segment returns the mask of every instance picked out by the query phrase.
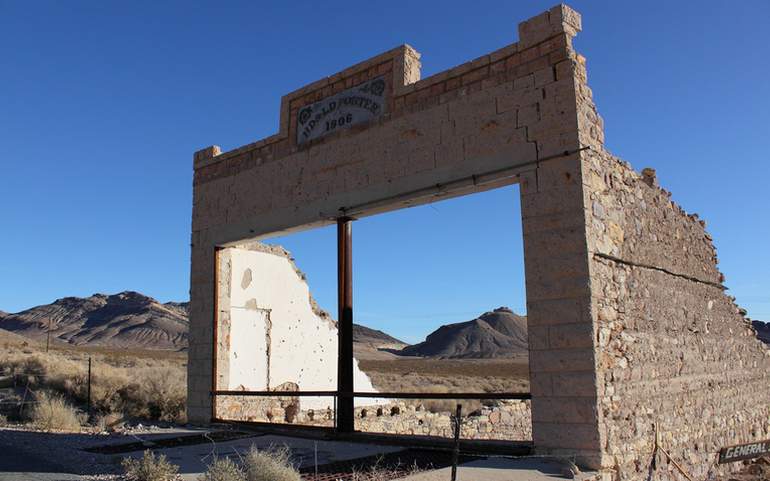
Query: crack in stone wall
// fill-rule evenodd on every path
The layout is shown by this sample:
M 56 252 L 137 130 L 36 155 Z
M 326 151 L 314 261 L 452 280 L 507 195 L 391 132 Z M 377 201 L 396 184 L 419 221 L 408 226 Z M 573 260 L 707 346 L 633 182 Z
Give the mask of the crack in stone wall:
M 604 253 L 593 253 L 595 257 L 601 258 L 621 264 L 658 271 L 672 276 L 707 285 L 717 288 L 724 291 L 726 287 L 722 285 L 683 274 L 676 273 L 664 268 L 639 263 L 618 258 Z

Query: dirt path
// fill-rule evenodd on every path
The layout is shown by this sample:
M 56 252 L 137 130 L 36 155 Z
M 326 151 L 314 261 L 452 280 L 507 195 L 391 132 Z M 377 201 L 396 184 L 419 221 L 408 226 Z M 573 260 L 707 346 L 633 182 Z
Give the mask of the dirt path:
M 81 476 L 69 475 L 70 470 L 63 466 L 49 460 L 44 453 L 37 454 L 14 445 L 12 441 L 3 435 L 0 439 L 0 481 L 30 481 L 73 480 L 80 479 Z

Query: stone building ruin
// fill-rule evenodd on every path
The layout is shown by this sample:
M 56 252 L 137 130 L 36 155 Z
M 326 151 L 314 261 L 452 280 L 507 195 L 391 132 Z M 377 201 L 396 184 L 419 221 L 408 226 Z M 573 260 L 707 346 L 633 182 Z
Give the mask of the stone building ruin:
M 219 314 L 217 326 L 217 384 L 223 391 L 275 391 L 279 392 L 335 390 L 337 383 L 337 325 L 330 315 L 319 308 L 312 297 L 304 277 L 286 251 L 279 247 L 253 242 L 222 249 L 219 254 Z M 231 396 L 216 405 L 218 418 L 245 421 L 270 417 L 278 421 L 307 410 L 323 412 L 334 408 L 333 398 L 326 396 L 299 398 L 288 395 L 280 398 L 277 407 L 272 400 L 255 398 L 245 399 Z M 354 359 L 354 380 L 360 391 L 376 392 L 370 380 Z M 375 399 L 359 399 L 356 404 L 363 405 L 384 401 Z
M 405 44 L 283 96 L 278 134 L 224 153 L 215 145 L 195 153 L 191 285 L 191 327 L 188 372 L 188 416 L 194 422 L 212 422 L 223 389 L 217 323 L 231 313 L 219 268 L 228 249 L 250 241 L 335 223 L 339 225 L 341 253 L 346 252 L 354 219 L 446 198 L 518 183 L 521 197 L 530 357 L 532 452 L 574 456 L 579 465 L 616 479 L 682 479 L 658 445 L 694 477 L 731 470 L 735 465 L 715 463 L 720 447 L 770 438 L 770 354 L 724 287 L 713 244 L 703 221 L 679 208 L 650 171 L 639 173 L 604 149 L 603 126 L 587 82 L 585 59 L 572 48 L 572 39 L 581 29 L 581 15 L 562 4 L 520 24 L 518 42 L 421 80 L 419 54 Z M 348 331 L 353 306 L 342 290 L 338 357 L 339 431 L 352 431 L 352 340 Z M 349 264 L 341 254 L 340 278 L 349 286 Z

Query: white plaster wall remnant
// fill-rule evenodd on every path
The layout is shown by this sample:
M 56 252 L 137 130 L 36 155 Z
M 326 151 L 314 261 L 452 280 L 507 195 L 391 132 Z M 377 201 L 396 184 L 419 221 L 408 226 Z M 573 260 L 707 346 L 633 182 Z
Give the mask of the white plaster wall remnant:
M 236 390 L 262 390 L 269 384 L 268 373 L 268 357 L 266 336 L 269 317 L 269 311 L 239 307 L 231 307 L 230 348 L 229 355 L 229 389 Z
M 337 388 L 337 371 L 338 333 L 336 323 L 313 306 L 308 285 L 289 257 L 274 249 L 254 250 L 229 247 L 231 261 L 230 278 L 230 310 L 231 314 L 229 384 L 229 390 L 271 390 L 287 382 L 297 383 L 300 391 L 329 391 Z M 325 409 L 334 405 L 333 397 L 301 397 L 300 401 L 301 409 Z M 357 392 L 376 392 L 368 376 L 358 368 L 358 361 L 354 360 L 354 379 Z M 356 399 L 356 405 L 368 405 L 387 402 L 381 399 L 362 399 Z

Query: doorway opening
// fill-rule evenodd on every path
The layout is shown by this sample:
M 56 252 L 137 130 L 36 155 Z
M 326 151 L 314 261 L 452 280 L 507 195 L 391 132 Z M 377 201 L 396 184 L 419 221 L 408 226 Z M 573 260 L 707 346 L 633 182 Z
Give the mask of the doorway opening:
M 217 252 L 217 301 L 213 419 L 321 428 L 347 432 L 448 437 L 452 435 L 450 419 L 459 403 L 466 421 L 461 436 L 465 439 L 531 440 L 523 253 L 518 186 L 508 185 L 491 190 L 357 219 L 344 218 L 336 225 L 223 246 Z M 344 247 L 355 238 L 355 249 Z

